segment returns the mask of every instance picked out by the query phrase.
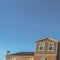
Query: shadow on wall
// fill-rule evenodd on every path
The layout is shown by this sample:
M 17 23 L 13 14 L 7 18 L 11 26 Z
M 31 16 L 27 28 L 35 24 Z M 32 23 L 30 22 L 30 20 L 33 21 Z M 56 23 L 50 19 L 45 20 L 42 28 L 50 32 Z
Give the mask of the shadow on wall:
M 60 60 L 60 43 L 59 41 L 58 46 L 57 55 L 56 60 Z

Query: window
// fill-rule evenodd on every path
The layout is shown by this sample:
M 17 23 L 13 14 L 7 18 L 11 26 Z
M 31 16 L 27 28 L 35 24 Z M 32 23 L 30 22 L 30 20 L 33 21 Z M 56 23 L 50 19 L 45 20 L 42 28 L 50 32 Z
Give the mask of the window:
M 40 43 L 39 48 L 40 51 L 43 51 L 44 49 L 44 43 Z
M 48 50 L 51 51 L 53 51 L 54 45 L 53 41 L 52 43 L 51 41 L 48 46 Z
M 41 60 L 47 60 L 47 57 L 42 57 Z
M 29 60 L 33 60 L 33 58 L 29 58 Z
M 12 60 L 20 60 L 17 58 L 12 58 Z

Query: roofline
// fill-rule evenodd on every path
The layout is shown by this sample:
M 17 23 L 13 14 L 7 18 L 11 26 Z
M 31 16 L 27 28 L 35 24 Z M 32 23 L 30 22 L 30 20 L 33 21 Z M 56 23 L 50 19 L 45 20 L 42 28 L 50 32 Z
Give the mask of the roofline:
M 11 56 L 34 56 L 34 54 L 30 55 L 31 54 L 26 55 L 28 54 L 18 55 L 16 55 L 16 53 L 12 53 L 14 54 L 10 54 L 6 55 L 6 57 Z M 36 53 L 34 52 L 17 52 L 20 53 Z
M 15 56 L 35 56 L 33 55 L 7 55 L 4 57 Z
M 47 39 L 57 42 L 59 42 L 59 40 L 57 40 L 50 38 L 43 38 L 39 40 L 36 40 L 36 42 L 41 41 L 45 39 Z

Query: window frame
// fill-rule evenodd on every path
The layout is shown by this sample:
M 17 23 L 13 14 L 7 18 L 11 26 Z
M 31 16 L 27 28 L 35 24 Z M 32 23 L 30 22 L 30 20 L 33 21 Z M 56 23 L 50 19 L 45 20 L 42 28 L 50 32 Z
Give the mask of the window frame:
M 39 45 L 39 51 L 44 51 L 45 43 L 44 42 L 40 42 Z M 40 50 L 40 44 L 43 44 L 43 50 Z
M 48 51 L 53 51 L 54 49 L 54 42 L 50 42 L 48 44 Z M 49 47 L 51 43 L 53 44 L 52 50 L 49 50 Z

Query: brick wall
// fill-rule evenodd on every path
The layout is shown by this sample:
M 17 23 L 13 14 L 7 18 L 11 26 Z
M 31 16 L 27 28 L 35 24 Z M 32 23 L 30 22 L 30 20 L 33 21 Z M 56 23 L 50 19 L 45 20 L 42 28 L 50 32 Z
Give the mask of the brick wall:
M 34 60 L 41 60 L 42 57 L 47 57 L 48 60 L 56 60 L 56 55 L 39 55 L 41 56 L 37 55 L 34 57 Z
M 8 60 L 12 60 L 12 58 L 17 58 L 19 60 L 29 60 L 29 58 L 32 58 L 34 60 L 34 56 L 9 56 L 5 59 Z

